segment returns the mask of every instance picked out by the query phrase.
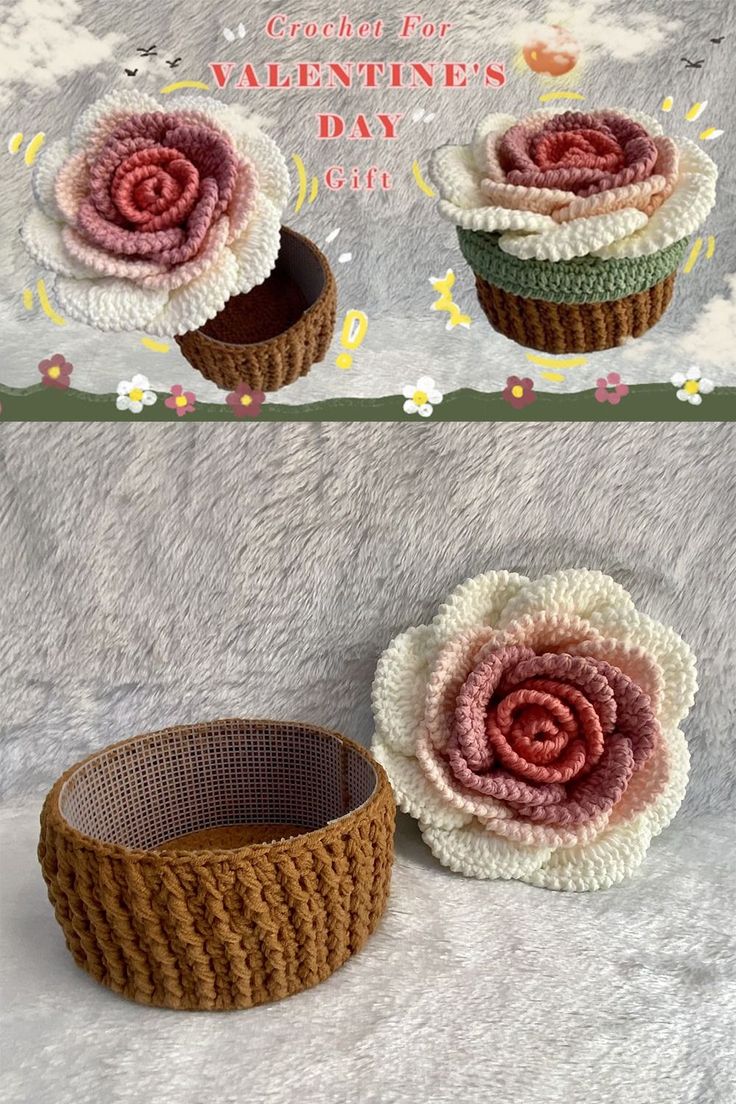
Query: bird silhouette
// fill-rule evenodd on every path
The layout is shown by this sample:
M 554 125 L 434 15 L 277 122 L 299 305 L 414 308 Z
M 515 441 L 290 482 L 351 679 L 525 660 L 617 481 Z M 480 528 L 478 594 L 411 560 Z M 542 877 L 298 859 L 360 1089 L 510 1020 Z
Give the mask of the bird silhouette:
M 173 61 L 167 60 L 166 63 L 171 69 L 177 68 L 179 64 L 183 59 L 180 57 L 176 57 Z
M 126 68 L 125 67 L 125 72 L 128 76 L 133 77 L 138 74 L 138 70 L 137 68 L 133 70 Z
M 710 42 L 716 44 L 721 44 L 723 41 L 725 36 L 721 36 L 719 37 L 715 37 L 710 39 Z
M 686 62 L 686 68 L 698 69 L 702 68 L 704 63 L 704 59 L 700 59 L 696 61 L 692 61 L 683 56 L 680 60 Z
M 146 48 L 137 48 L 137 52 L 139 53 L 141 57 L 145 58 L 158 56 L 156 52 L 157 48 L 156 43 L 150 47 Z

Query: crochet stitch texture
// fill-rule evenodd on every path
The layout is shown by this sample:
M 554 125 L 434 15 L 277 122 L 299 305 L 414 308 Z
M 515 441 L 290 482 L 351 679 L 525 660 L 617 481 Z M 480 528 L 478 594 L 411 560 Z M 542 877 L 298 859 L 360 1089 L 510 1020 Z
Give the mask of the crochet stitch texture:
M 517 574 L 496 571 L 464 582 L 450 595 L 430 625 L 412 628 L 396 637 L 378 663 L 373 690 L 375 756 L 386 768 L 400 807 L 418 820 L 424 839 L 441 862 L 455 871 L 479 878 L 516 879 L 547 888 L 578 890 L 606 888 L 628 877 L 642 864 L 651 840 L 672 820 L 684 797 L 689 767 L 688 747 L 679 726 L 693 704 L 697 683 L 693 652 L 675 632 L 637 611 L 629 594 L 611 578 L 596 571 L 569 570 L 530 580 Z
M 491 114 L 481 121 L 469 146 L 445 146 L 434 152 L 429 172 L 440 193 L 439 213 L 466 230 L 499 232 L 499 248 L 519 258 L 558 261 L 589 255 L 603 258 L 643 256 L 666 248 L 694 231 L 704 221 L 715 201 L 716 164 L 692 142 L 664 136 L 657 121 L 643 114 L 617 111 L 556 114 L 544 109 L 517 121 L 512 115 Z
M 56 295 L 62 309 L 72 317 L 104 331 L 144 330 L 155 335 L 172 336 L 198 328 L 217 315 L 231 296 L 247 292 L 267 278 L 278 254 L 281 214 L 289 193 L 288 171 L 280 150 L 235 108 L 208 98 L 179 97 L 166 112 L 152 96 L 131 90 L 109 94 L 90 106 L 74 124 L 70 140 L 50 144 L 36 165 L 33 187 L 37 203 L 21 228 L 25 246 L 37 262 L 56 274 Z

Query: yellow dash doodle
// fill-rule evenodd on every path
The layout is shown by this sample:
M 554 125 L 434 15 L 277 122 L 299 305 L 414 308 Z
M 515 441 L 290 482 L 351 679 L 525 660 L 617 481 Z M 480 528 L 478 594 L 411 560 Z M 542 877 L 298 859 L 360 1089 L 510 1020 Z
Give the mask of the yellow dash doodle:
M 532 353 L 526 353 L 527 360 L 536 365 L 544 368 L 553 369 L 580 367 L 587 363 L 587 358 L 579 356 L 574 356 L 563 358 L 557 358 L 545 357 Z
M 723 130 L 712 127 L 706 127 L 699 135 L 700 140 L 713 140 L 719 137 L 724 133 Z
M 346 351 L 337 355 L 335 363 L 342 370 L 349 370 L 354 362 L 351 353 L 361 346 L 367 336 L 369 324 L 368 316 L 362 311 L 353 309 L 348 311 L 345 317 L 341 337 L 341 344 Z
M 705 101 L 693 103 L 687 111 L 684 116 L 687 121 L 694 121 L 700 116 L 707 105 L 707 100 Z
M 141 340 L 141 344 L 152 351 L 160 353 L 165 353 L 169 351 L 170 347 L 168 344 L 156 342 L 152 339 L 144 336 Z
M 160 90 L 160 94 L 168 94 L 178 90 L 187 88 L 200 89 L 207 91 L 209 91 L 209 85 L 200 81 L 184 80 L 169 84 Z
M 298 214 L 307 198 L 308 188 L 308 182 L 306 170 L 303 160 L 298 154 L 293 154 L 292 159 L 297 171 L 299 186 L 297 198 L 294 210 Z M 317 196 L 319 188 L 319 183 L 317 177 L 313 177 L 311 183 L 308 201 L 311 206 Z
M 432 304 L 431 309 L 435 311 L 446 311 L 449 316 L 446 326 L 448 331 L 458 326 L 469 328 L 472 320 L 469 315 L 462 313 L 459 307 L 453 300 L 452 291 L 456 279 L 453 269 L 448 269 L 444 278 L 430 277 L 430 285 L 440 294 L 440 298 Z
M 8 150 L 11 155 L 17 155 L 21 147 L 24 136 L 22 132 L 16 132 L 10 139 L 8 143 Z
M 433 199 L 436 195 L 435 191 L 430 187 L 424 179 L 418 160 L 414 160 L 412 167 L 413 175 L 416 183 L 423 193 Z
M 552 91 L 540 95 L 539 100 L 544 103 L 556 100 L 563 99 L 584 100 L 585 96 L 581 93 L 576 91 Z
M 43 310 L 47 317 L 57 326 L 65 326 L 65 319 L 60 316 L 53 308 L 50 303 L 47 292 L 44 280 L 40 279 L 37 283 L 37 289 L 40 303 Z
M 689 255 L 683 267 L 683 273 L 686 274 L 690 273 L 697 261 L 702 248 L 703 240 L 700 236 L 695 241 L 692 247 Z
M 27 147 L 24 157 L 25 164 L 30 167 L 34 164 L 41 149 L 45 142 L 45 133 L 39 132 L 32 138 Z M 21 132 L 15 132 L 8 142 L 8 150 L 10 154 L 14 156 L 19 153 L 24 139 L 24 134 Z
M 557 372 L 551 372 L 545 371 L 541 373 L 542 377 L 548 380 L 555 382 L 563 382 L 565 378 L 564 374 Z
M 671 112 L 674 102 L 674 101 L 672 96 L 665 96 L 661 104 L 661 110 L 664 112 Z
M 30 289 L 26 288 L 23 292 L 22 299 L 23 297 L 23 303 L 26 311 L 30 311 L 33 307 L 34 300 L 33 297 L 33 293 Z
M 707 240 L 706 259 L 711 259 L 714 254 L 715 250 L 716 241 L 714 235 L 709 235 Z
M 316 176 L 312 178 L 310 194 L 309 195 L 308 201 L 310 205 L 314 202 L 317 196 L 319 187 L 319 183 Z

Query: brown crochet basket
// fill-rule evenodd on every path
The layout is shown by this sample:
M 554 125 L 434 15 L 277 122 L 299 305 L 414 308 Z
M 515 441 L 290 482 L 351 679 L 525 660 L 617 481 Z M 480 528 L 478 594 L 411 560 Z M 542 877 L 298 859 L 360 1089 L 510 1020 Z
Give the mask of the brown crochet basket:
M 281 246 L 274 270 L 264 282 L 246 294 L 231 298 L 221 312 L 201 328 L 176 338 L 184 356 L 205 377 L 224 389 L 232 390 L 244 382 L 255 390 L 272 392 L 307 374 L 313 365 L 323 360 L 330 346 L 335 328 L 337 295 L 335 280 L 326 257 L 313 242 L 285 226 L 281 228 Z
M 674 272 L 647 290 L 609 301 L 581 303 L 554 302 L 523 297 L 508 292 L 476 275 L 476 289 L 479 302 L 493 328 L 521 345 L 555 354 L 593 352 L 618 346 L 628 338 L 639 337 L 654 325 L 664 313 L 672 298 L 675 277 Z
M 39 855 L 51 902 L 77 964 L 105 986 L 140 1003 L 177 1009 L 210 1010 L 245 1008 L 291 995 L 323 981 L 365 943 L 386 908 L 392 864 L 395 805 L 385 772 L 363 748 L 335 732 L 305 724 L 258 720 L 224 720 L 171 728 L 130 739 L 99 752 L 67 771 L 50 791 L 42 810 Z

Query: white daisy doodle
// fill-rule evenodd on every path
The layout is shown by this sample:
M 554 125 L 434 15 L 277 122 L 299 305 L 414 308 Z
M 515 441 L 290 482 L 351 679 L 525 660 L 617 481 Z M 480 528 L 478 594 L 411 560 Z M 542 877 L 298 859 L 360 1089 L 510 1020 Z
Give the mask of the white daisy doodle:
M 129 381 L 123 381 L 118 384 L 116 404 L 117 409 L 122 411 L 127 410 L 135 414 L 141 413 L 144 406 L 150 406 L 155 404 L 157 400 L 155 392 L 151 390 L 148 378 L 138 373 Z
M 409 415 L 417 414 L 426 418 L 431 416 L 435 406 L 443 402 L 443 395 L 432 378 L 426 376 L 419 379 L 415 386 L 408 385 L 404 387 L 403 394 L 405 401 L 403 407 L 405 413 Z
M 714 384 L 712 380 L 702 376 L 699 368 L 693 366 L 685 373 L 678 372 L 672 375 L 671 382 L 677 389 L 677 399 L 697 406 L 702 403 L 702 395 L 711 393 L 714 389 Z

